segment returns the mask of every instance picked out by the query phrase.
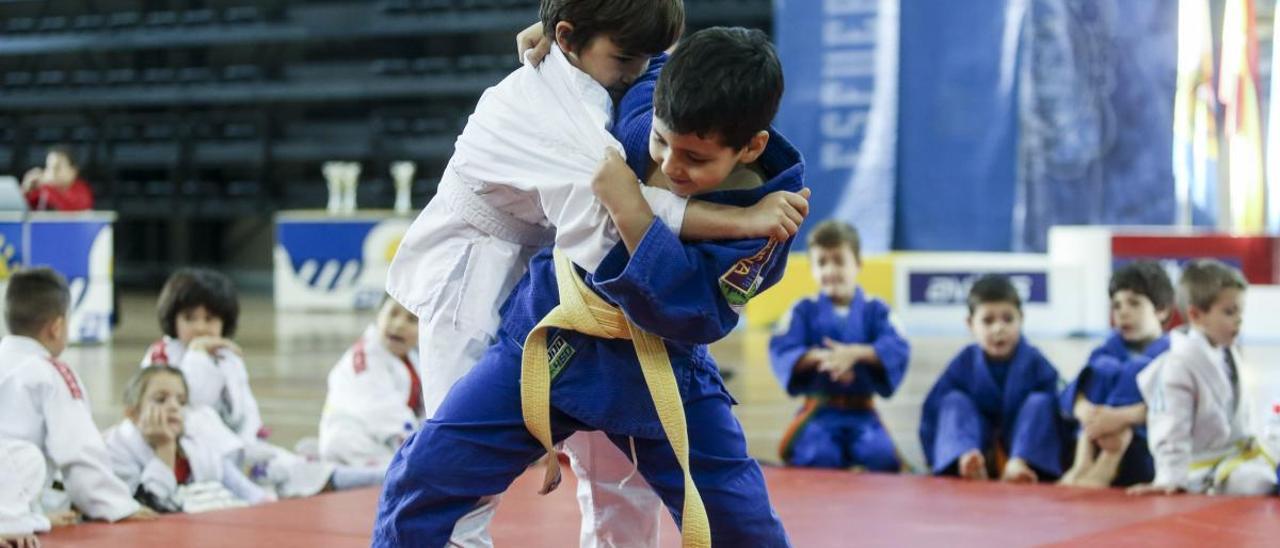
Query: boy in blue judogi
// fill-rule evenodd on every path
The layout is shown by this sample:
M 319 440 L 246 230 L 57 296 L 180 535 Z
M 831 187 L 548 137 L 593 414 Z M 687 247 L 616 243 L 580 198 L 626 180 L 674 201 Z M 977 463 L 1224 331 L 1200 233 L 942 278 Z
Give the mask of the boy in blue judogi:
M 1173 286 L 1163 268 L 1155 261 L 1138 261 L 1122 267 L 1113 274 L 1110 282 L 1111 322 L 1115 330 L 1106 341 L 1092 352 L 1085 367 L 1059 398 L 1062 412 L 1078 422 L 1079 430 L 1072 467 L 1063 476 L 1061 484 L 1090 487 L 1127 486 L 1153 481 L 1155 472 L 1152 457 L 1147 446 L 1145 422 L 1147 410 L 1137 384 L 1137 375 L 1155 358 L 1169 349 L 1170 341 L 1163 327 L 1169 319 L 1174 300 Z
M 496 342 L 476 367 L 455 385 L 435 416 L 402 446 L 389 468 L 375 528 L 375 545 L 443 545 L 457 520 L 473 509 L 480 498 L 500 493 L 545 451 L 527 428 L 521 401 L 521 361 L 527 335 L 566 298 L 607 299 L 626 312 L 626 320 L 657 336 L 668 357 L 688 428 L 688 469 L 705 505 L 711 540 L 724 546 L 786 546 L 787 536 L 769 502 L 760 468 L 747 454 L 742 428 L 731 413 L 732 402 L 706 346 L 735 327 L 740 306 L 781 277 L 790 241 L 743 240 L 684 244 L 639 201 L 636 176 L 707 201 L 733 205 L 753 204 L 775 190 L 801 192 L 803 165 L 798 153 L 776 133 L 766 130 L 782 93 L 781 67 L 766 37 L 758 31 L 717 28 L 690 34 L 666 63 L 656 84 L 637 83 L 622 102 L 617 132 L 630 158 L 643 157 L 645 146 L 656 165 L 634 172 L 615 154 L 602 166 L 593 187 L 618 227 L 623 241 L 584 282 L 588 291 L 566 294 L 563 276 L 582 273 L 549 249 L 538 254 L 502 309 L 503 321 Z M 600 429 L 636 461 L 638 470 L 669 507 L 677 522 L 684 524 L 685 473 L 659 419 L 659 409 L 643 387 L 649 383 L 633 342 L 553 328 L 545 333 L 551 372 L 550 439 L 557 443 L 575 431 Z M 652 131 L 638 131 L 628 123 L 644 123 L 647 109 L 653 108 Z
M 866 296 L 855 280 L 861 265 L 860 241 L 856 228 L 835 220 L 822 222 L 810 233 L 808 245 L 812 272 L 822 291 L 816 298 L 805 299 L 796 304 L 768 344 L 773 371 L 789 395 L 805 395 L 805 403 L 784 435 L 779 452 L 783 461 L 792 466 L 831 468 L 858 467 L 881 472 L 899 471 L 903 465 L 874 407 L 872 396 L 891 397 L 905 376 L 911 349 L 892 324 L 888 306 L 882 301 Z
M 934 475 L 955 475 L 972 480 L 996 477 L 1004 481 L 1028 483 L 1061 475 L 1061 436 L 1056 404 L 1059 377 L 1055 367 L 1021 335 L 1022 318 L 1021 299 L 1008 278 L 988 274 L 975 282 L 968 297 L 969 315 L 968 324 L 978 342 L 962 350 L 947 367 L 926 398 L 921 419 L 920 438 L 926 459 Z

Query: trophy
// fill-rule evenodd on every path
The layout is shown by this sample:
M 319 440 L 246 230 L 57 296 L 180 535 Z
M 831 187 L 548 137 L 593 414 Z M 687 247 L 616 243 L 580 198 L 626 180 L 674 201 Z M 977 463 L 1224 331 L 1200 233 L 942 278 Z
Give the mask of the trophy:
M 342 208 L 344 212 L 349 214 L 354 213 L 356 206 L 356 190 L 361 169 L 359 162 L 349 162 L 345 164 L 345 176 L 343 180 L 343 203 Z
M 416 170 L 416 166 L 413 162 L 407 161 L 392 162 L 390 171 L 394 181 L 396 193 L 396 197 L 394 205 L 394 211 L 398 214 L 404 215 L 410 212 L 411 206 L 410 193 L 414 175 Z
M 329 194 L 327 205 L 327 210 L 330 215 L 336 215 L 341 211 L 342 205 L 341 199 L 342 193 L 342 187 L 343 169 L 340 162 L 332 161 L 327 161 L 322 166 L 322 173 L 326 181 Z

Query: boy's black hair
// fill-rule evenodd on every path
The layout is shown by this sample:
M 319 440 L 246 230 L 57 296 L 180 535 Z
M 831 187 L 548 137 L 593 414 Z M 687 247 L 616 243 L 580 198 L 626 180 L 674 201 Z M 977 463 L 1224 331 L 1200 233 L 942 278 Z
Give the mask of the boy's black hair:
M 1012 303 L 1020 312 L 1022 304 L 1021 298 L 1017 290 L 1007 276 L 995 274 L 985 274 L 971 286 L 967 300 L 969 312 L 971 316 L 979 305 L 997 303 Z
M 625 53 L 636 55 L 654 55 L 666 50 L 680 38 L 685 24 L 684 0 L 542 0 L 539 13 L 545 35 L 554 41 L 556 25 L 562 21 L 572 24 L 574 28 L 569 41 L 574 50 L 578 50 L 584 47 L 593 39 L 599 36 L 607 36 Z
M 238 323 L 239 307 L 238 298 L 234 285 L 228 277 L 218 272 L 206 269 L 194 268 L 186 268 L 176 272 L 167 280 L 158 299 L 157 312 L 161 328 L 165 335 L 176 337 L 176 317 L 184 311 L 202 306 L 211 314 L 221 319 L 223 324 L 223 337 L 233 337 Z
M 693 133 L 703 138 L 718 136 L 724 146 L 737 150 L 745 147 L 758 132 L 768 129 L 777 112 L 784 89 L 783 71 L 775 49 L 762 31 L 742 28 L 713 27 L 695 32 L 683 39 L 660 73 L 654 93 L 654 115 L 672 131 L 679 134 Z
M 1248 284 L 1239 270 L 1220 261 L 1212 259 L 1197 259 L 1185 265 L 1178 286 L 1178 302 L 1184 312 L 1191 306 L 1205 312 L 1209 311 L 1222 292 L 1228 289 L 1246 290 Z
M 67 316 L 70 303 L 70 295 L 67 283 L 62 275 L 47 267 L 21 268 L 10 275 L 5 295 L 5 320 L 9 331 L 13 334 L 35 338 L 51 322 L 58 318 Z
M 1134 262 L 1122 267 L 1112 274 L 1109 286 L 1109 296 L 1113 298 L 1118 291 L 1127 290 L 1146 297 L 1151 301 L 1156 311 L 1170 310 L 1174 303 L 1175 296 L 1173 286 L 1165 270 L 1157 261 L 1142 260 Z
M 810 249 L 817 247 L 831 249 L 848 245 L 853 253 L 856 261 L 861 262 L 861 254 L 860 237 L 856 228 L 845 222 L 833 219 L 829 219 L 818 224 L 809 234 L 807 242 Z

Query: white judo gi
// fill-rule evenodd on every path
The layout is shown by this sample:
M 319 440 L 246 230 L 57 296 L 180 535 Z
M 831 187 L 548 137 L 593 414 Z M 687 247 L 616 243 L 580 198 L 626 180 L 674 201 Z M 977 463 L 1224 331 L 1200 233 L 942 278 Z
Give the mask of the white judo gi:
M 499 310 L 535 252 L 553 243 L 576 264 L 592 273 L 620 238 L 607 213 L 591 191 L 591 181 L 607 147 L 624 149 L 609 133 L 613 104 L 606 90 L 585 73 L 571 65 L 559 48 L 555 47 L 539 67 L 524 66 L 484 93 L 456 144 L 435 196 L 410 227 L 388 271 L 388 293 L 419 318 L 421 368 L 426 414 L 430 418 L 454 383 L 476 364 L 492 342 L 499 325 Z M 579 480 L 579 499 L 583 512 L 582 546 L 610 545 L 616 537 L 631 545 L 655 546 L 663 505 L 639 476 L 618 487 L 633 466 L 602 433 L 579 433 L 564 443 Z M 678 235 L 688 200 L 662 189 L 641 187 L 654 214 Z M 453 540 L 470 545 L 489 545 L 484 529 L 488 519 L 481 511 L 484 522 L 477 525 L 471 515 L 458 524 Z
M 44 488 L 47 474 L 45 457 L 36 445 L 22 440 L 0 439 L 0 457 L 6 464 L 0 471 L 0 536 L 16 536 L 49 531 L 52 526 L 39 502 Z
M 194 407 L 207 406 L 216 411 L 224 423 L 246 442 L 258 439 L 263 432 L 263 423 L 257 402 L 252 392 L 245 363 L 239 355 L 227 349 L 222 349 L 213 354 L 202 352 L 187 352 L 184 344 L 176 338 L 165 336 L 150 347 L 143 358 L 141 365 L 145 367 L 158 362 L 165 363 L 183 372 L 188 388 L 188 405 Z
M 328 375 L 328 391 L 319 427 L 319 452 L 322 459 L 339 464 L 385 468 L 403 440 L 416 429 L 421 419 L 420 383 L 416 381 L 418 354 L 416 348 L 410 352 L 407 363 L 394 355 L 383 345 L 381 333 L 376 325 L 371 325 L 364 332 L 358 342 L 343 355 Z M 416 410 L 409 404 L 416 395 L 420 409 Z
M 78 510 L 89 518 L 116 521 L 132 515 L 140 509 L 131 492 L 112 472 L 106 447 L 92 417 L 91 408 L 79 377 L 69 366 L 57 360 L 35 339 L 7 334 L 0 342 L 0 419 L 0 438 L 25 441 L 37 447 L 47 460 L 46 488 L 56 479 L 61 479 L 67 495 Z
M 1213 346 L 1203 333 L 1193 328 L 1186 333 L 1172 332 L 1170 350 L 1153 361 L 1138 377 L 1138 383 L 1148 407 L 1147 422 L 1149 445 L 1155 463 L 1156 475 L 1153 483 L 1199 493 L 1241 495 L 1259 495 L 1274 492 L 1276 479 L 1276 466 L 1271 456 L 1262 451 L 1248 430 L 1247 405 L 1242 402 L 1237 383 L 1232 383 L 1226 356 L 1229 351 L 1235 363 L 1241 363 L 1235 350 Z
M 166 363 L 182 371 L 188 387 L 188 408 L 207 407 L 215 412 L 225 426 L 234 432 L 244 444 L 241 466 L 247 468 L 257 468 L 263 473 L 254 475 L 253 479 L 259 483 L 271 486 L 279 496 L 288 498 L 315 495 L 325 488 L 335 468 L 329 463 L 311 462 L 283 448 L 270 444 L 263 439 L 266 433 L 256 399 L 252 392 L 245 363 L 239 355 L 227 349 L 220 350 L 213 355 L 205 352 L 187 352 L 184 344 L 176 338 L 166 336 L 149 348 L 141 363 L 143 368 L 155 363 Z
M 217 482 L 242 501 L 253 504 L 271 501 L 270 495 L 244 475 L 238 464 L 244 448 L 244 442 L 223 424 L 218 416 L 208 407 L 184 408 L 184 430 L 178 442 L 189 464 L 192 482 Z M 114 473 L 135 493 L 140 486 L 159 500 L 166 501 L 177 507 L 182 506 L 176 497 L 179 485 L 175 472 L 156 455 L 134 423 L 127 418 L 103 433 Z

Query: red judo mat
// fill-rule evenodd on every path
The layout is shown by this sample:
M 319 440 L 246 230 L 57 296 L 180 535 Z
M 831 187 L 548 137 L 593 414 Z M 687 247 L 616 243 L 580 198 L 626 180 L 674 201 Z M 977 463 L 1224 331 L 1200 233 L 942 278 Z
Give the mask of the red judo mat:
M 1017 486 L 920 477 L 769 468 L 765 471 L 772 500 L 796 547 L 893 546 L 1027 546 L 1053 544 L 1079 546 L 1280 546 L 1280 499 L 1189 496 L 1130 497 L 1118 490 L 1083 490 L 1040 485 Z M 367 546 L 377 498 L 377 490 L 360 490 L 247 508 L 192 515 L 166 516 L 152 522 L 109 525 L 94 523 L 61 529 L 41 537 L 47 546 L 125 547 L 130 546 L 198 547 L 267 546 L 274 548 Z M 504 497 L 491 529 L 496 545 L 515 547 L 577 547 L 579 520 L 571 474 L 557 491 L 543 498 L 535 494 L 543 472 L 537 468 L 522 476 Z M 668 518 L 662 533 L 662 546 L 679 546 L 678 534 Z

